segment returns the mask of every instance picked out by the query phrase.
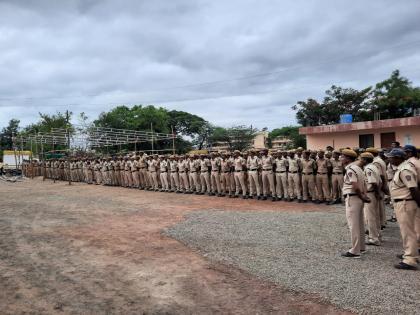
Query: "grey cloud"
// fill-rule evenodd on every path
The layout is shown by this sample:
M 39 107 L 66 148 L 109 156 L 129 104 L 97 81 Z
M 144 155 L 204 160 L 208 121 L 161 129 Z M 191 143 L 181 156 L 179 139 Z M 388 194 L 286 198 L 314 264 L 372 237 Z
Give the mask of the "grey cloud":
M 4 80 L 0 80 L 0 109 L 0 127 L 13 117 L 21 118 L 24 123 L 36 121 L 38 112 L 53 112 L 71 107 L 74 112 L 84 111 L 93 117 L 117 104 L 134 104 L 158 101 L 155 105 L 190 111 L 220 125 L 245 124 L 271 128 L 294 123 L 294 113 L 289 109 L 296 101 L 312 97 L 319 98 L 331 84 L 341 84 L 361 88 L 386 78 L 395 68 L 400 68 L 415 84 L 420 84 L 420 73 L 416 66 L 420 60 L 419 46 L 420 24 L 418 17 L 420 1 L 365 1 L 341 2 L 329 0 L 319 1 L 271 1 L 267 0 L 197 1 L 180 0 L 170 1 L 110 1 L 83 0 L 75 1 L 34 0 L 30 1 L 0 1 L 0 71 Z M 269 75 L 254 75 L 260 73 L 273 73 Z M 404 46 L 397 46 L 401 43 L 410 43 Z M 197 84 L 215 81 L 219 83 Z

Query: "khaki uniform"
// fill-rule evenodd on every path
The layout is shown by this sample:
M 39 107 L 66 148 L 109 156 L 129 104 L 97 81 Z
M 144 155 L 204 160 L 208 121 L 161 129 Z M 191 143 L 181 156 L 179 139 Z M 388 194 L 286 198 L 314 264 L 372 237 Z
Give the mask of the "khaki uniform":
M 132 161 L 128 160 L 126 161 L 125 162 L 125 167 L 124 171 L 125 177 L 125 181 L 126 187 L 130 187 L 130 189 L 133 185 L 132 177 L 131 175 Z
M 236 158 L 234 158 L 234 160 L 233 164 L 234 168 L 235 190 L 235 196 L 239 195 L 240 191 L 241 188 L 242 190 L 242 195 L 246 197 L 246 187 L 244 179 L 244 166 L 246 162 L 243 157 L 239 156 Z
M 151 185 L 148 179 L 147 167 L 148 167 L 146 158 L 144 155 L 140 158 L 139 163 L 139 175 L 140 187 L 143 189 L 147 187 L 150 187 Z
M 169 164 L 166 160 L 161 160 L 159 164 L 160 172 L 160 179 L 162 186 L 162 190 L 167 191 L 169 191 L 168 172 Z
M 99 185 L 102 183 L 101 165 L 100 162 L 96 162 L 94 166 L 95 178 L 96 184 Z M 73 163 L 70 163 L 70 166 L 72 174 L 72 182 L 73 180 L 73 172 L 72 168 Z
M 180 183 L 179 184 L 180 190 L 185 190 L 183 191 L 188 192 L 190 191 L 190 187 L 188 177 L 188 173 L 187 175 L 188 169 L 188 161 L 184 160 L 182 160 L 178 163 L 178 167 L 179 177 Z
M 367 224 L 367 228 L 369 232 L 369 236 L 368 238 L 369 242 L 380 245 L 380 232 L 381 226 L 378 199 L 379 195 L 376 194 L 373 185 L 376 184 L 380 189 L 382 182 L 380 176 L 380 172 L 374 163 L 369 163 L 371 164 L 366 165 L 364 170 L 365 174 L 366 180 L 367 195 L 371 201 L 364 205 L 364 210 L 365 220 Z
M 221 159 L 221 180 L 222 190 L 224 194 L 228 193 L 230 197 L 231 193 L 232 195 L 231 184 L 231 164 L 229 160 L 230 159 Z
M 201 160 L 200 161 L 200 175 L 201 189 L 201 193 L 206 193 L 204 192 L 210 193 L 211 191 L 210 176 L 209 172 L 209 168 L 211 165 L 210 161 L 206 158 L 205 158 Z
M 131 175 L 133 183 L 133 187 L 138 188 L 139 188 L 139 175 L 138 166 L 138 162 L 137 160 L 133 160 L 132 162 L 131 160 L 130 172 L 131 170 Z
M 158 182 L 157 171 L 158 164 L 157 160 L 153 159 L 149 160 L 148 159 L 148 164 L 149 180 L 151 183 L 151 188 L 155 190 L 158 190 L 159 186 Z
M 410 157 L 407 162 L 416 170 L 417 179 L 418 183 L 418 187 L 420 187 L 420 160 L 414 157 Z M 415 223 L 415 227 L 417 238 L 419 248 L 420 250 L 420 217 L 418 214 L 416 217 Z
M 220 196 L 221 192 L 221 182 L 220 178 L 221 164 L 221 160 L 219 157 L 215 157 L 210 160 L 211 166 L 211 187 L 212 193 L 215 193 L 217 188 L 217 192 Z
M 194 191 L 198 193 L 201 191 L 201 187 L 199 177 L 199 173 L 198 173 L 200 166 L 200 161 L 196 159 L 190 159 L 189 162 L 189 182 L 191 187 L 191 191 Z
M 315 170 L 316 164 L 315 160 L 314 160 L 310 158 L 308 160 L 304 159 L 303 158 L 301 162 L 302 164 L 302 184 L 303 196 L 303 200 L 306 201 L 308 200 L 308 192 L 312 199 L 313 200 L 315 200 Z
M 289 167 L 288 178 L 289 197 L 293 199 L 296 197 L 299 199 L 302 199 L 301 190 L 301 188 L 299 184 L 299 172 L 301 167 L 299 161 L 295 158 L 291 159 L 290 157 L 288 160 Z
M 401 233 L 404 251 L 403 262 L 409 265 L 417 266 L 418 250 L 417 236 L 415 229 L 415 220 L 420 218 L 420 211 L 416 203 L 412 198 L 410 188 L 418 187 L 418 182 L 416 170 L 406 161 L 401 163 L 398 168 L 391 183 L 390 191 Z
M 381 225 L 385 226 L 387 224 L 386 223 L 385 202 L 384 193 L 381 189 L 380 194 L 381 198 L 378 202 L 379 207 L 380 219 Z M 377 167 L 379 171 L 381 177 L 382 175 L 385 180 L 387 178 L 386 163 L 378 156 L 374 158 L 373 163 Z M 385 183 L 384 181 L 383 185 L 387 185 L 386 181 Z
M 179 180 L 178 167 L 178 163 L 176 160 L 172 160 L 169 162 L 170 172 L 170 187 L 172 191 L 177 191 L 177 193 L 180 189 Z
M 360 255 L 361 250 L 365 250 L 364 231 L 365 233 L 363 212 L 364 202 L 357 196 L 355 191 L 353 190 L 352 183 L 357 183 L 361 192 L 366 192 L 366 187 L 365 182 L 366 182 L 364 173 L 362 169 L 354 163 L 352 163 L 346 167 L 346 173 L 343 184 L 343 196 L 345 199 L 346 216 L 348 224 L 350 230 L 352 247 L 349 252 L 356 255 Z
M 256 190 L 257 197 L 261 195 L 261 189 L 259 180 L 258 171 L 261 166 L 261 160 L 256 156 L 249 156 L 247 159 L 247 165 L 249 182 L 249 186 L 250 196 L 253 196 Z
M 274 163 L 276 166 L 275 176 L 276 184 L 276 194 L 277 198 L 288 198 L 288 187 L 287 183 L 288 177 L 287 175 L 288 161 L 286 158 L 280 157 L 275 159 Z
M 336 160 L 337 159 L 331 159 L 330 162 L 331 162 L 332 170 L 332 192 L 331 196 L 333 200 L 336 200 L 341 199 L 342 195 L 343 180 L 344 168 L 342 163 L 340 159 Z
M 265 197 L 269 194 L 270 194 L 275 197 L 275 187 L 273 169 L 273 160 L 272 156 L 267 155 L 269 156 L 262 156 L 261 160 L 262 168 L 262 178 L 263 190 L 263 194 Z
M 317 194 L 317 200 L 322 201 L 330 201 L 330 190 L 328 178 L 328 168 L 331 167 L 331 163 L 328 159 L 324 158 L 322 159 L 318 159 L 316 160 L 317 170 L 316 180 Z

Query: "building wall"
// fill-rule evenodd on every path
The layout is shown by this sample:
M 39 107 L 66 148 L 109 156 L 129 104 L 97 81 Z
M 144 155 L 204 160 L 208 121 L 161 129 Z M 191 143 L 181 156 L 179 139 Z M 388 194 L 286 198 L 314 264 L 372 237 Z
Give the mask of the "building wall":
M 335 148 L 352 147 L 359 147 L 359 135 L 368 134 L 374 134 L 374 147 L 381 147 L 381 133 L 395 132 L 396 140 L 402 144 L 400 145 L 412 144 L 420 147 L 420 126 L 408 126 L 406 127 L 400 127 L 376 129 L 372 129 L 356 131 L 323 133 L 311 134 L 307 134 L 307 149 L 325 149 L 325 147 L 329 145 Z

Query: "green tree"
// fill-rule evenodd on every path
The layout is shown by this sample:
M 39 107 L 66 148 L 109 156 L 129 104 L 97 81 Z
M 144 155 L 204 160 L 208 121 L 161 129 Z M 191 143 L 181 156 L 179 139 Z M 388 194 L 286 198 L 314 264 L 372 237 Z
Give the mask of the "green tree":
M 20 120 L 16 119 L 11 119 L 8 124 L 8 126 L 3 128 L 0 133 L 0 154 L 2 159 L 3 154 L 3 150 L 9 150 L 13 148 L 13 137 L 17 135 L 19 132 L 20 127 L 19 129 Z
M 306 148 L 306 140 L 305 136 L 299 134 L 299 130 L 300 126 L 285 126 L 285 127 L 273 129 L 269 134 L 268 137 L 268 141 L 270 148 L 272 142 L 275 138 L 280 136 L 285 137 L 293 141 L 291 147 L 296 147 L 294 148 L 301 147 Z
M 377 83 L 373 91 L 373 97 L 369 105 L 369 109 L 371 113 L 376 112 L 380 113 L 380 118 L 385 119 L 405 117 L 412 116 L 414 109 L 420 108 L 420 88 L 411 86 L 413 85 L 407 78 L 400 76 L 399 70 L 395 70 L 387 80 Z
M 213 131 L 209 141 L 212 143 L 226 143 L 231 151 L 236 150 L 242 151 L 250 148 L 251 146 L 257 130 L 246 126 L 241 125 L 235 126 L 229 128 L 217 127 L 213 128 Z

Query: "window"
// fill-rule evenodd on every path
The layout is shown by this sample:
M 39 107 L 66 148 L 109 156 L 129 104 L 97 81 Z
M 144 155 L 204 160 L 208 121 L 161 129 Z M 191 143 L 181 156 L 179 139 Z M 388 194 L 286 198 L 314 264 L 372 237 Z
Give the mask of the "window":
M 362 148 L 374 147 L 374 134 L 366 134 L 362 135 L 359 135 L 359 147 Z
M 388 133 L 381 133 L 381 147 L 384 148 L 389 148 L 391 147 L 391 143 L 395 141 L 395 132 L 390 132 Z

